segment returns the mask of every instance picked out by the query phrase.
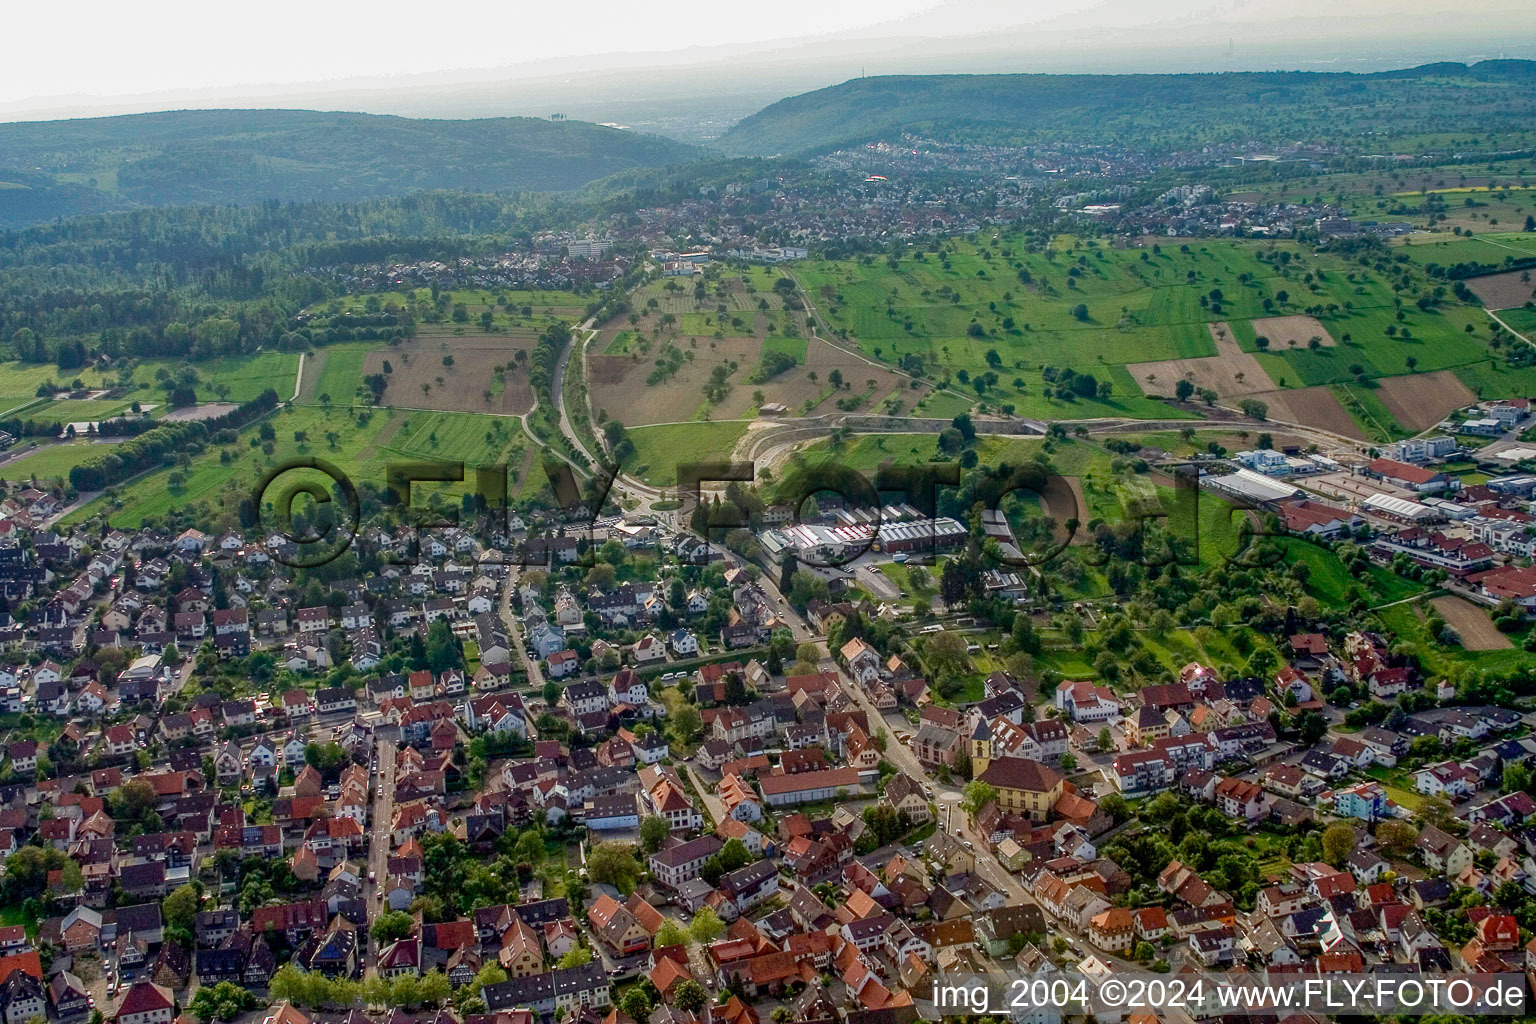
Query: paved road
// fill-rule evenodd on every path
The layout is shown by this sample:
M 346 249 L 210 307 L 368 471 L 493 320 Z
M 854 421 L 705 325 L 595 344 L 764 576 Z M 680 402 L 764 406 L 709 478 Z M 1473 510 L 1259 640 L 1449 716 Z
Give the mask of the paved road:
M 574 427 L 565 404 L 564 379 L 572 355 L 579 349 L 583 350 L 597 333 L 590 318 L 574 329 L 572 341 L 563 350 L 552 373 L 551 388 L 559 430 L 576 451 L 584 455 L 594 466 L 601 465 L 606 453 L 595 453 L 588 447 Z M 609 501 L 635 500 L 647 504 L 669 497 L 667 489 L 654 487 L 629 474 L 620 472 L 615 482 Z M 683 519 L 692 511 L 692 502 L 679 493 L 684 505 L 674 513 Z M 544 444 L 534 437 L 524 418 L 524 429 L 537 444 Z M 575 467 L 584 475 L 591 475 L 588 467 Z M 586 338 L 576 341 L 576 332 L 585 332 Z M 586 373 L 584 360 L 580 371 Z M 563 454 L 554 452 L 564 460 Z
M 380 894 L 380 888 L 387 880 L 387 863 L 391 850 L 391 829 L 394 806 L 395 768 L 395 748 L 392 742 L 380 739 L 376 748 L 378 767 L 372 778 L 376 787 L 372 812 L 368 863 L 370 874 L 364 884 L 364 898 L 371 914 L 376 915 L 381 908 L 377 901 Z M 364 977 L 376 976 L 378 946 L 369 938 Z
M 763 572 L 758 581 L 758 585 L 765 595 L 778 617 L 788 624 L 796 643 L 820 638 L 799 614 L 795 612 L 777 586 L 776 578 L 770 572 Z
M 523 663 L 530 684 L 536 691 L 541 693 L 545 682 L 540 662 L 528 657 L 520 625 L 512 609 L 512 596 L 521 572 L 513 568 L 503 586 L 499 610 L 500 617 L 508 632 L 508 637 L 514 649 L 513 654 Z
M 974 849 L 978 874 L 988 883 L 1004 893 L 1009 906 L 1036 902 L 1019 880 L 1004 868 L 978 834 L 968 827 L 965 812 L 958 807 L 963 795 L 951 785 L 941 785 L 916 756 L 909 746 L 896 740 L 895 731 L 913 732 L 911 724 L 898 714 L 887 715 L 874 707 L 861 687 L 840 670 L 829 658 L 820 663 L 822 669 L 838 671 L 845 690 L 866 713 L 871 724 L 883 724 L 887 733 L 887 744 L 883 757 L 920 783 L 927 785 L 934 794 L 939 827 L 971 842 Z
M 560 430 L 571 443 L 576 451 L 582 454 L 595 465 L 598 461 L 596 455 L 588 449 L 571 421 L 566 406 L 563 386 L 565 374 L 572 355 L 587 344 L 596 333 L 590 319 L 573 329 L 571 339 L 562 351 L 552 374 L 551 389 L 557 411 Z M 585 375 L 585 360 L 579 370 Z M 586 334 L 585 338 L 577 338 L 580 333 Z
M 962 794 L 955 786 L 941 786 L 907 745 L 897 742 L 892 733 L 883 756 L 918 781 L 932 788 L 938 819 L 938 827 L 969 842 L 975 857 L 977 874 L 986 882 L 1004 894 L 1008 905 L 1039 904 L 1032 894 L 1015 875 L 1006 870 L 976 830 L 968 822 L 966 813 L 960 806 Z M 1088 942 L 1085 935 L 1046 914 L 1050 934 L 1070 936 L 1083 953 L 1091 953 L 1122 970 L 1145 970 L 1144 966 L 1100 950 Z M 874 708 L 861 688 L 845 675 L 840 673 L 845 689 L 865 711 L 871 723 L 884 722 L 889 733 L 897 727 L 910 732 L 911 725 L 899 715 L 887 715 Z M 828 660 L 821 667 L 828 668 L 833 664 Z

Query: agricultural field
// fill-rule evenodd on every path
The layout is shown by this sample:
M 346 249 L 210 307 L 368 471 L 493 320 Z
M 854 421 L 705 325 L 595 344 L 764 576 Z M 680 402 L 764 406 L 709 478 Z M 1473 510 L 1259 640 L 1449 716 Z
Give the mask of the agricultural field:
M 364 375 L 384 372 L 389 382 L 380 404 L 455 412 L 483 412 L 518 416 L 532 409 L 534 401 L 528 375 L 527 356 L 535 344 L 532 338 L 481 335 L 461 338 L 419 338 L 401 345 L 368 353 L 361 370 Z
M 1305 388 L 1267 392 L 1254 396 L 1266 404 L 1268 418 L 1327 430 L 1343 436 L 1360 440 L 1370 439 L 1371 435 L 1340 401 L 1338 396 L 1327 387 L 1314 386 Z M 1386 433 L 1390 439 L 1390 428 L 1384 428 Z
M 1432 599 L 1430 603 L 1458 634 L 1464 647 L 1471 651 L 1503 650 L 1513 647 L 1509 637 L 1495 627 L 1486 609 L 1473 604 L 1465 599 L 1454 595 L 1443 595 Z
M 299 404 L 370 405 L 373 401 L 363 382 L 368 375 L 384 374 L 388 382 L 379 405 L 454 412 L 482 412 L 500 415 L 522 415 L 534 406 L 527 374 L 527 354 L 534 347 L 535 335 L 530 331 L 502 331 L 488 333 L 478 329 L 425 324 L 414 339 L 396 343 L 356 342 L 335 344 L 319 349 L 307 360 Z
M 1338 344 L 1322 323 L 1313 316 L 1293 316 L 1270 317 L 1238 322 L 1237 326 L 1225 325 L 1231 328 L 1245 351 L 1283 351 L 1301 347 L 1311 348 L 1314 339 L 1320 347 L 1333 347 Z M 1258 342 L 1260 337 L 1266 340 L 1262 343 Z
M 1499 314 L 1500 318 L 1514 331 L 1529 339 L 1536 335 L 1536 308 L 1523 308 L 1503 310 Z
M 1489 309 L 1500 310 L 1523 307 L 1536 299 L 1536 284 L 1529 269 L 1470 278 L 1467 282 L 1469 288 Z
M 1276 386 L 1256 359 L 1241 348 L 1225 323 L 1209 324 L 1216 351 L 1213 355 L 1182 359 L 1135 363 L 1127 367 L 1143 391 L 1150 396 L 1171 395 L 1179 380 L 1188 380 L 1198 392 L 1213 389 L 1221 399 L 1235 399 L 1275 391 Z
M 638 316 L 670 315 L 677 317 L 708 314 L 728 316 L 748 312 L 790 313 L 792 321 L 805 325 L 805 311 L 787 309 L 784 290 L 774 288 L 778 281 L 787 278 L 787 271 L 760 265 L 751 265 L 744 268 L 733 267 L 725 274 L 712 267 L 707 273 L 688 278 L 664 278 L 641 287 L 633 295 L 632 306 Z M 704 287 L 703 302 L 696 298 L 701 283 Z
M 1437 423 L 1455 409 L 1472 403 L 1476 397 L 1457 376 L 1449 371 L 1437 371 L 1428 373 L 1388 378 L 1378 381 L 1376 391 L 1382 403 L 1395 419 L 1411 432 L 1419 432 Z
M 1385 628 L 1400 639 L 1413 645 L 1427 674 L 1443 675 L 1469 669 L 1487 669 L 1493 671 L 1507 672 L 1528 666 L 1531 655 L 1522 649 L 1522 640 L 1530 631 L 1530 624 L 1524 624 L 1516 633 L 1508 635 L 1509 645 L 1479 649 L 1469 637 L 1482 635 L 1481 628 L 1466 618 L 1458 625 L 1451 615 L 1441 614 L 1448 624 L 1457 630 L 1462 642 L 1447 644 L 1429 636 L 1424 617 L 1429 609 L 1429 602 L 1419 601 L 1380 608 L 1376 613 Z M 1486 613 L 1472 605 L 1471 610 L 1486 617 Z M 1467 633 L 1460 630 L 1470 625 L 1474 626 Z
M 192 364 L 200 379 L 195 388 L 199 400 L 241 403 L 255 399 L 269 388 L 274 389 L 282 400 L 292 396 L 300 356 L 295 352 L 264 351 L 249 355 L 221 357 Z M 138 364 L 133 378 L 136 383 L 148 383 L 156 393 L 160 390 L 155 382 L 155 371 L 161 367 L 174 371 L 179 365 L 172 361 L 144 361 Z M 152 394 L 148 401 L 163 399 L 162 394 Z M 132 396 L 143 400 L 139 393 Z
M 1227 194 L 1234 201 L 1269 203 L 1279 201 L 1335 203 L 1360 220 L 1409 221 L 1423 227 L 1431 208 L 1445 218 L 1437 223 L 1445 231 L 1457 227 L 1482 231 L 1501 225 L 1519 225 L 1536 207 L 1536 194 L 1525 184 L 1526 168 L 1518 165 L 1497 174 L 1462 162 L 1437 166 L 1406 168 L 1387 167 L 1379 170 L 1324 174 L 1306 178 L 1268 182 Z M 1401 141 L 1401 146 L 1447 147 L 1463 151 L 1468 140 L 1458 133 L 1435 133 Z
M 1329 253 L 1282 242 L 1207 240 L 1123 248 L 1062 236 L 1043 251 L 1026 251 L 1022 239 L 995 237 L 988 243 L 950 241 L 941 253 L 926 252 L 895 261 L 811 261 L 795 266 L 806 296 L 829 325 L 876 359 L 900 364 L 976 398 L 977 411 L 1006 411 L 1052 419 L 1098 416 L 1161 417 L 1196 414 L 1195 407 L 1174 409 L 1154 397 L 1170 395 L 1180 378 L 1215 391 L 1225 405 L 1253 395 L 1275 405 L 1277 417 L 1315 423 L 1361 440 L 1412 430 L 1407 423 L 1370 424 L 1340 405 L 1336 394 L 1322 386 L 1451 370 L 1486 376 L 1499 356 L 1488 348 L 1489 320 L 1481 310 L 1454 302 L 1425 309 L 1403 302 L 1389 275 Z M 1451 241 L 1411 252 L 1410 275 L 1425 292 L 1433 286 L 1418 270 L 1423 264 L 1476 258 L 1475 252 L 1452 247 L 1474 244 L 1505 256 L 1536 251 L 1536 241 L 1500 238 Z M 1044 371 L 1065 368 L 1109 382 L 1109 393 L 1060 403 Z M 1293 398 L 1279 393 L 1316 388 Z
M 304 404 L 319 404 L 321 394 L 327 396 L 329 401 L 341 405 L 351 404 L 358 400 L 357 390 L 361 384 L 363 363 L 368 353 L 379 345 L 375 342 L 348 342 L 328 345 L 313 352 L 306 358 L 305 370 L 298 400 Z
M 836 445 L 829 440 L 816 441 L 806 446 L 794 461 L 808 465 L 830 462 L 863 472 L 871 472 L 886 462 L 900 467 L 954 459 L 939 450 L 938 433 L 910 434 L 860 434 Z M 974 445 L 983 465 L 996 466 L 1006 463 L 1020 463 L 1033 458 L 1042 450 L 1043 440 L 1036 438 L 1013 438 L 978 435 Z
M 1449 265 L 1461 262 L 1475 262 L 1497 265 L 1508 259 L 1536 256 L 1536 234 L 1521 231 L 1483 232 L 1468 236 L 1459 236 L 1437 231 L 1403 236 L 1397 240 L 1411 260 L 1419 264 L 1434 263 Z
M 729 277 L 716 284 L 704 300 L 696 300 L 691 290 L 665 288 L 677 278 L 638 291 L 634 305 L 638 312 L 604 325 L 588 348 L 586 366 L 593 413 L 634 426 L 712 419 L 753 418 L 764 403 L 782 403 L 791 415 L 816 415 L 846 411 L 910 413 L 931 390 L 877 363 L 846 351 L 822 339 L 807 339 L 803 314 L 785 310 L 774 314 L 749 310 L 734 315 L 718 313 L 718 305 L 751 299 L 783 303 L 778 293 L 748 293 L 738 277 Z M 666 304 L 648 305 L 658 294 L 666 297 Z M 694 309 L 677 313 L 662 310 L 684 306 Z

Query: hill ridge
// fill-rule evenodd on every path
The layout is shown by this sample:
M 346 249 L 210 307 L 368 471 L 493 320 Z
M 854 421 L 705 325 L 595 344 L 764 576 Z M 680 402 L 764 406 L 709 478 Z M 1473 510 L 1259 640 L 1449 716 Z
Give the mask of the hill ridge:
M 269 199 L 346 202 L 430 190 L 493 192 L 515 190 L 568 191 L 621 171 L 687 163 L 706 154 L 694 146 L 658 136 L 579 121 L 513 117 L 455 120 L 281 108 L 166 111 L 53 121 L 0 123 L 0 184 L 0 227 L 18 227 L 83 213 L 186 204 L 248 204 Z

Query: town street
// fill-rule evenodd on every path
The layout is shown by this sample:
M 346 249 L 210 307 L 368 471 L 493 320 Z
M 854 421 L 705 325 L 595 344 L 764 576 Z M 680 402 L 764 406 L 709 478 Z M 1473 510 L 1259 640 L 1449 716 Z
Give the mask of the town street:
M 380 739 L 377 744 L 372 779 L 375 787 L 369 848 L 368 876 L 364 884 L 364 899 L 370 914 L 376 917 L 381 908 L 378 900 L 387 881 L 387 869 L 392 840 L 392 819 L 394 807 L 395 745 L 393 741 Z M 371 938 L 366 939 L 368 951 L 365 963 L 365 977 L 376 976 L 378 945 Z

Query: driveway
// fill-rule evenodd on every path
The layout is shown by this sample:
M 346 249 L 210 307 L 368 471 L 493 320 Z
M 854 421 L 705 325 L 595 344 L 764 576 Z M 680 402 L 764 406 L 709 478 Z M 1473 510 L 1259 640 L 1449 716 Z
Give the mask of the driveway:
M 725 809 L 723 803 L 715 793 L 712 785 L 706 782 L 691 762 L 683 762 L 684 770 L 692 781 L 700 796 L 712 826 L 716 825 L 725 818 Z

